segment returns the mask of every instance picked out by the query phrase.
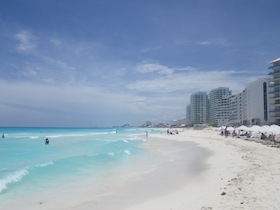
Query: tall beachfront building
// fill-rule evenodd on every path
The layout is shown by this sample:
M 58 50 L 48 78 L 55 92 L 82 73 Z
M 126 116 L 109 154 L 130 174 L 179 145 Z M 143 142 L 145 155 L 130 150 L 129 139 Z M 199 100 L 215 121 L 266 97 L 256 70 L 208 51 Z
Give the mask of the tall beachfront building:
M 230 100 L 229 99 L 232 93 L 227 87 L 220 87 L 210 91 L 209 108 L 210 125 L 211 124 L 215 126 L 226 125 L 229 123 L 229 104 Z
M 204 124 L 208 123 L 208 97 L 206 93 L 207 92 L 195 92 L 197 93 L 193 93 L 190 98 L 190 107 L 189 114 L 190 124 L 194 125 L 195 124 Z
M 244 103 L 243 112 L 244 110 L 243 122 L 242 124 L 250 126 L 255 125 L 267 125 L 271 123 L 271 119 L 269 114 L 270 110 L 269 97 L 269 84 L 270 80 L 267 78 L 261 78 L 246 85 L 244 92 Z
M 186 110 L 186 125 L 191 125 L 191 105 L 189 105 L 191 104 L 187 105 Z
M 272 117 L 272 121 L 276 124 L 280 125 L 280 58 L 277 59 L 270 62 L 271 64 L 268 69 L 272 71 L 268 74 L 272 76 L 270 87 L 273 89 L 270 91 L 271 99 L 272 99 L 271 104 L 273 107 L 273 109 L 271 111 Z
M 209 123 L 214 126 L 220 126 L 225 125 L 236 126 L 245 125 L 249 126 L 256 125 L 263 125 L 276 124 L 280 125 L 280 58 L 279 58 L 271 62 L 271 66 L 268 69 L 272 71 L 268 74 L 273 78 L 261 78 L 246 85 L 245 89 L 240 93 L 233 95 L 229 88 L 225 87 L 221 87 L 211 90 L 209 94 L 209 100 L 207 99 L 208 95 L 204 92 L 198 92 L 191 95 L 191 103 L 187 108 L 187 117 L 189 125 L 198 124 Z
M 229 98 L 229 124 L 232 126 L 238 126 L 243 125 L 244 121 L 244 116 L 245 98 L 245 91 L 242 92 L 234 95 L 231 95 Z

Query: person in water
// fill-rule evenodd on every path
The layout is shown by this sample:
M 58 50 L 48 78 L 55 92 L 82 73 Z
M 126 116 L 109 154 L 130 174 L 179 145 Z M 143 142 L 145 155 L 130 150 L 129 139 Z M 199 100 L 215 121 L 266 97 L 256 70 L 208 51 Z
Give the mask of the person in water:
M 49 144 L 49 139 L 47 138 L 46 137 L 45 142 L 46 145 Z
M 2 137 L 3 138 L 5 138 L 5 134 L 3 132 Z

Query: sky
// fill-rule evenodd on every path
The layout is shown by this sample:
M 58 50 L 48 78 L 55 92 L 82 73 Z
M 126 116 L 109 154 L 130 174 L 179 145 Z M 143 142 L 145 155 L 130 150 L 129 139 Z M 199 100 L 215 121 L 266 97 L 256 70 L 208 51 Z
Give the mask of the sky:
M 113 126 L 128 124 L 137 126 L 149 121 L 155 124 L 184 118 L 186 114 L 186 107 L 189 103 L 191 94 L 200 91 L 208 92 L 219 87 L 229 87 L 234 94 L 241 92 L 247 84 L 259 78 L 268 77 L 269 62 L 280 57 L 280 26 L 279 0 L 114 0 L 0 0 L 0 126 L 35 126 L 70 127 Z

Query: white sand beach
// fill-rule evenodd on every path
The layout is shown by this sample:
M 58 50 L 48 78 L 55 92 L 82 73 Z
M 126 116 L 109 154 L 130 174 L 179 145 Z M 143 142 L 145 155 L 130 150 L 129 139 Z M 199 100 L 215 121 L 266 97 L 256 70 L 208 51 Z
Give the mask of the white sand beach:
M 161 138 L 168 138 L 172 141 L 193 141 L 199 144 L 199 146 L 208 148 L 215 153 L 207 161 L 209 168 L 197 176 L 190 182 L 182 183 L 182 187 L 176 191 L 172 191 L 168 194 L 127 208 L 127 210 L 163 210 L 210 209 L 280 209 L 280 201 L 279 197 L 280 193 L 280 149 L 271 147 L 254 142 L 236 138 L 220 136 L 217 131 L 204 129 L 206 130 L 186 130 L 176 135 L 162 135 Z

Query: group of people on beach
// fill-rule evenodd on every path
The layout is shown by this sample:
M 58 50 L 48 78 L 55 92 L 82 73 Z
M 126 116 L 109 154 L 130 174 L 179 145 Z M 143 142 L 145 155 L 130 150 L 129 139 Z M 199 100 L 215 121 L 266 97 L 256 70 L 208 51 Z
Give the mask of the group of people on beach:
M 223 136 L 228 137 L 230 135 L 230 131 L 228 130 L 228 126 L 226 126 L 224 130 L 221 130 L 221 134 L 222 136 L 225 135 Z M 231 134 L 233 136 L 231 137 L 236 137 L 237 135 L 236 130 L 233 130 Z
M 178 134 L 179 134 L 178 130 L 173 130 L 175 131 L 171 130 L 171 132 L 168 128 L 167 131 L 167 135 L 171 134 L 169 135 Z
M 252 136 L 251 132 L 245 131 L 247 132 L 242 132 L 241 134 L 237 134 L 235 128 L 231 133 L 228 131 L 228 126 L 227 126 L 223 129 L 221 129 L 221 135 L 226 137 L 230 135 L 231 134 L 232 137 L 236 137 L 238 138 L 242 137 L 251 138 Z M 262 140 L 265 140 L 276 141 L 276 135 L 272 133 L 267 136 L 266 134 L 262 132 L 259 138 Z M 241 131 L 243 131 L 242 129 Z
M 275 139 L 276 135 L 274 134 L 269 134 L 269 136 L 267 136 L 263 133 L 261 133 L 261 137 L 259 137 L 263 140 L 268 140 L 275 141 Z

